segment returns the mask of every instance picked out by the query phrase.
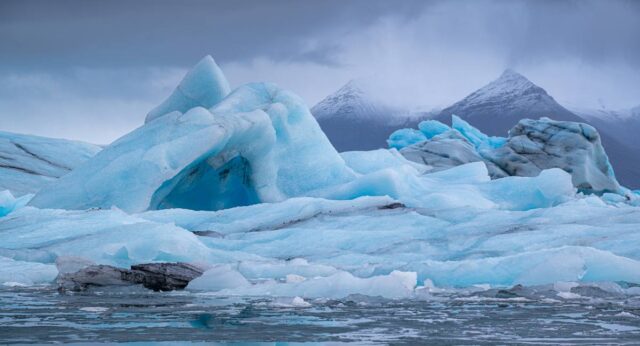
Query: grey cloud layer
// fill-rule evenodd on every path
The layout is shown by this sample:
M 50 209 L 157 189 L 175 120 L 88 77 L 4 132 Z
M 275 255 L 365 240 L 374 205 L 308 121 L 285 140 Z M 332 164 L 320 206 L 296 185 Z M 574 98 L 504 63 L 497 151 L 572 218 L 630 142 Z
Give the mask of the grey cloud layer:
M 0 129 L 76 138 L 104 143 L 137 126 L 146 111 L 168 94 L 182 72 L 206 54 L 211 54 L 222 66 L 233 84 L 264 80 L 273 81 L 300 94 L 312 105 L 351 78 L 370 78 L 379 96 L 394 102 L 431 106 L 444 106 L 494 78 L 506 67 L 515 68 L 546 88 L 561 100 L 592 106 L 597 100 L 612 108 L 640 105 L 640 1 L 628 0 L 574 1 L 483 1 L 359 0 L 287 1 L 283 0 L 171 1 L 164 0 L 110 1 L 85 0 L 33 1 L 0 0 L 0 83 Z M 93 123 L 111 119 L 96 131 Z M 56 117 L 56 125 L 44 125 Z

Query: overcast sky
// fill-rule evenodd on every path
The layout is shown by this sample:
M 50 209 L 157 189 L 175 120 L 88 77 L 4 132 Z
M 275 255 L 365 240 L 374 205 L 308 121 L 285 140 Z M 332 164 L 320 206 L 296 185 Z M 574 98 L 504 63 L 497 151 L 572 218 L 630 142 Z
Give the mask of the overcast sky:
M 640 1 L 629 0 L 575 1 L 492 1 L 332 0 L 126 1 L 57 1 L 1 0 L 0 5 L 0 130 L 85 140 L 97 143 L 107 143 L 141 124 L 146 113 L 169 94 L 189 67 L 208 54 L 212 55 L 225 72 L 233 87 L 252 81 L 272 81 L 301 95 L 311 106 L 352 78 L 368 78 L 381 96 L 390 102 L 433 107 L 447 106 L 497 77 L 507 67 L 513 68 L 544 88 L 561 103 L 588 107 L 627 108 L 640 105 Z

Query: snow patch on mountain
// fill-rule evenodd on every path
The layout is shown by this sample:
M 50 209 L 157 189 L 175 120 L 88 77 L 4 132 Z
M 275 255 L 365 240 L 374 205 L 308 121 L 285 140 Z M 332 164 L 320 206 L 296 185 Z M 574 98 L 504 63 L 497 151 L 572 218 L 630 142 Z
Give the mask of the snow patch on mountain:
M 311 111 L 318 121 L 321 127 L 334 146 L 338 151 L 369 150 L 386 147 L 386 139 L 390 133 L 399 128 L 412 126 L 429 116 L 429 112 L 410 107 L 405 105 L 401 106 L 392 105 L 386 102 L 384 97 L 374 97 L 375 92 L 365 80 L 352 80 L 341 88 L 314 106 Z

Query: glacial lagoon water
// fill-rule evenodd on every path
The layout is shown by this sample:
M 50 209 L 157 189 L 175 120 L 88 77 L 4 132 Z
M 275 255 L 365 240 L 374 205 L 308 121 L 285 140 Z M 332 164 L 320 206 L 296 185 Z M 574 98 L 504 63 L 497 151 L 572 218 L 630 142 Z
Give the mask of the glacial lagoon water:
M 588 344 L 617 344 L 636 345 L 640 343 L 640 296 L 621 296 L 590 286 L 574 288 L 571 292 L 559 293 L 552 290 L 520 288 L 506 290 L 452 291 L 431 293 L 423 299 L 387 300 L 362 296 L 355 296 L 340 300 L 308 300 L 301 303 L 290 298 L 258 298 L 221 297 L 185 292 L 158 293 L 144 290 L 122 291 L 107 290 L 78 293 L 60 293 L 53 288 L 4 288 L 0 290 L 0 343 L 15 344 L 56 343 L 158 343 L 162 344 L 201 343 L 309 343 L 332 344 L 346 343 L 371 344 L 518 344 L 549 345 Z

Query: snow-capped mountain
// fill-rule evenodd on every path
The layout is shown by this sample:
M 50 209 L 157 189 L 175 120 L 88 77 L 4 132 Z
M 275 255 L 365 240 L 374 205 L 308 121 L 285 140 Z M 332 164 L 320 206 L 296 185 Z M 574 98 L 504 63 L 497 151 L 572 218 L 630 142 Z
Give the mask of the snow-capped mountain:
M 441 111 L 435 119 L 451 124 L 451 115 L 455 114 L 464 120 L 472 123 L 483 132 L 492 135 L 505 136 L 510 128 L 516 125 L 522 118 L 538 119 L 542 117 L 547 117 L 554 120 L 584 122 L 594 126 L 600 133 L 602 142 L 613 166 L 618 179 L 623 185 L 634 188 L 640 187 L 640 161 L 636 152 L 633 148 L 640 145 L 640 141 L 631 142 L 627 143 L 624 138 L 612 129 L 611 122 L 600 121 L 598 117 L 581 117 L 561 105 L 542 88 L 536 85 L 520 74 L 512 70 L 508 69 L 497 79 L 469 95 L 462 100 Z
M 604 132 L 635 148 L 640 147 L 640 137 L 636 134 L 640 133 L 640 106 L 635 107 L 630 109 L 612 110 L 605 108 L 592 109 L 572 106 L 568 106 L 570 110 Z
M 464 120 L 472 123 L 486 134 L 504 136 L 520 119 L 527 118 L 537 119 L 541 117 L 549 117 L 555 120 L 583 122 L 582 119 L 559 104 L 542 88 L 536 85 L 520 74 L 510 69 L 506 69 L 500 77 L 469 95 L 462 100 L 442 110 L 436 119 L 449 124 L 453 113 Z
M 367 91 L 363 81 L 351 80 L 337 91 L 324 99 L 313 107 L 311 111 L 334 146 L 339 151 L 362 150 L 368 150 L 387 147 L 386 140 L 391 132 L 399 128 L 413 126 L 426 117 L 426 112 L 412 112 L 408 108 L 402 108 L 391 106 L 372 96 Z
M 328 96 L 313 107 L 312 111 L 317 120 L 322 120 L 335 117 L 337 114 L 344 118 L 351 118 L 361 120 L 373 120 L 387 117 L 389 113 L 397 111 L 372 98 L 365 92 L 361 82 L 355 80 L 351 80 L 334 93 Z

